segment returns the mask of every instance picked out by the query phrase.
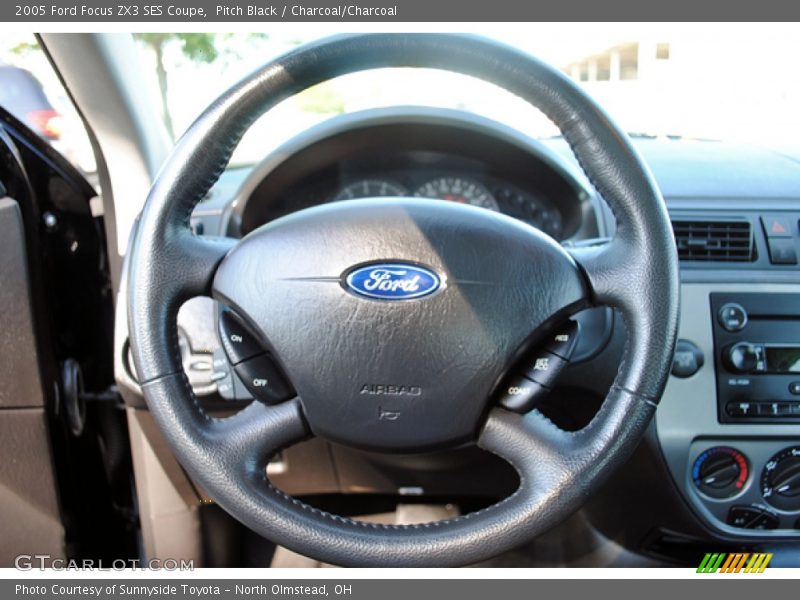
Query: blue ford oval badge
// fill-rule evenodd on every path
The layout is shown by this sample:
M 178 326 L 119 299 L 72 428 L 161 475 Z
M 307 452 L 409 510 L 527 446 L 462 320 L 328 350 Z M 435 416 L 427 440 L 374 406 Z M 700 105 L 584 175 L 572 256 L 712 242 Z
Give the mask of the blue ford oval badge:
M 423 297 L 432 294 L 441 287 L 441 280 L 435 273 L 426 268 L 410 264 L 400 263 L 376 263 L 353 270 L 346 278 L 346 286 L 358 295 L 385 300 L 403 300 Z

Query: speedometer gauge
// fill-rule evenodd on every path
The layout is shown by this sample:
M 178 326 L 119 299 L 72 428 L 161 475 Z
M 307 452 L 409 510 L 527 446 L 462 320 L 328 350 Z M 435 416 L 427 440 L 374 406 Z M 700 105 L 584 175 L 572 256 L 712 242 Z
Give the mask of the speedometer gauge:
M 495 211 L 499 210 L 498 203 L 489 191 L 481 184 L 468 178 L 458 177 L 441 177 L 430 181 L 424 184 L 415 191 L 414 195 L 420 197 L 442 199 L 481 207 Z
M 361 198 L 382 197 L 402 197 L 408 195 L 407 190 L 400 185 L 391 181 L 380 179 L 364 179 L 353 182 L 342 188 L 334 198 L 334 200 L 344 200 Z

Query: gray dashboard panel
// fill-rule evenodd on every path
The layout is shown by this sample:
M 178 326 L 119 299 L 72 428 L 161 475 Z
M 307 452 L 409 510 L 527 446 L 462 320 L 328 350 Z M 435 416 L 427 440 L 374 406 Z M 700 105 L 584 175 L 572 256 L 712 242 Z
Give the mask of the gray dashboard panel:
M 800 426 L 775 424 L 720 424 L 717 415 L 717 394 L 714 370 L 712 324 L 709 295 L 713 292 L 742 292 L 795 293 L 800 292 L 799 284 L 683 283 L 682 290 L 679 338 L 694 341 L 706 356 L 706 363 L 696 375 L 686 379 L 670 377 L 655 419 L 659 442 L 673 480 L 691 507 L 706 524 L 719 533 L 742 538 L 800 538 L 800 530 L 780 529 L 767 532 L 735 528 L 725 524 L 724 519 L 730 506 L 756 504 L 767 506 L 758 491 L 758 481 L 764 464 L 774 453 L 783 448 L 800 443 Z M 751 475 L 741 494 L 732 499 L 721 501 L 708 498 L 698 492 L 691 480 L 691 468 L 695 458 L 704 450 L 715 445 L 727 445 L 744 451 L 750 460 Z M 787 526 L 800 516 L 800 512 L 782 518 L 782 527 Z M 771 512 L 780 512 L 770 507 Z

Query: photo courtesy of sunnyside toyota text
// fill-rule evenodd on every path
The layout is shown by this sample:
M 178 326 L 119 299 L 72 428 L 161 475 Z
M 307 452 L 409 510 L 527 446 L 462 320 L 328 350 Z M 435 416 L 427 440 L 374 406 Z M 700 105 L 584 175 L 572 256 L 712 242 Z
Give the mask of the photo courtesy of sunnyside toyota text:
M 0 6 L 0 597 L 30 600 L 141 600 L 504 598 L 615 596 L 647 598 L 797 596 L 800 566 L 800 6 L 778 0 L 722 2 L 399 0 L 13 0 Z

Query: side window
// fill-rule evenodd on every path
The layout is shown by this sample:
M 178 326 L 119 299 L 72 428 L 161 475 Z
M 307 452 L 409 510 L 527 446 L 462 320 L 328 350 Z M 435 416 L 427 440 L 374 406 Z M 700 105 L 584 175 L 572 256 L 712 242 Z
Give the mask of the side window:
M 88 180 L 96 187 L 96 165 L 92 149 L 82 121 L 34 36 L 30 34 L 4 36 L 0 43 L 0 105 L 49 143 L 87 176 Z

